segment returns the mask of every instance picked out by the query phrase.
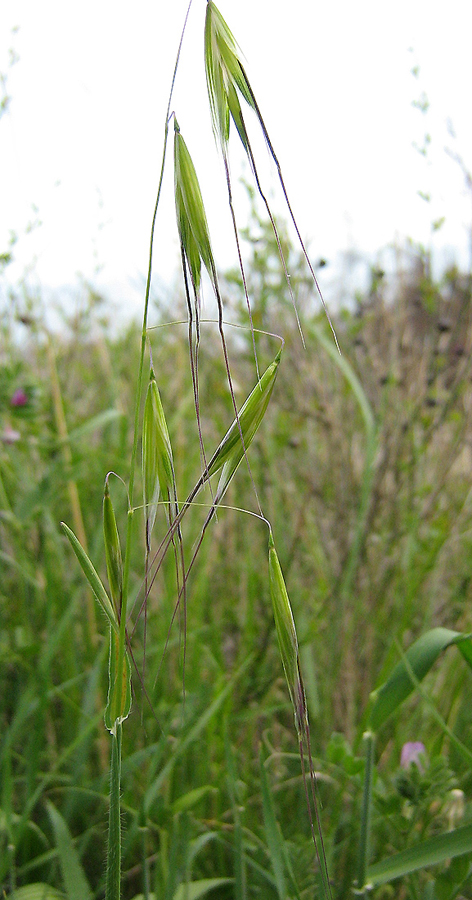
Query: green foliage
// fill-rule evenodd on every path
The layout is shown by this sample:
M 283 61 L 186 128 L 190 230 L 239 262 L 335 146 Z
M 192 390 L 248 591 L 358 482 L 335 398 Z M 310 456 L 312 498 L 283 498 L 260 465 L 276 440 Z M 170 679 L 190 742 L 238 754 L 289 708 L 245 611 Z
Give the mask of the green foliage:
M 92 900 L 92 894 L 84 873 L 81 863 L 76 851 L 66 822 L 51 802 L 47 802 L 47 808 L 52 824 L 60 862 L 62 875 L 68 900 Z
M 463 635 L 444 628 L 435 628 L 423 635 L 407 650 L 402 661 L 398 663 L 388 680 L 376 691 L 372 695 L 373 704 L 369 718 L 370 724 L 373 729 L 378 730 L 392 713 L 398 708 L 430 670 L 442 651 L 453 645 L 457 646 L 470 666 L 472 662 L 472 644 L 468 635 Z
M 299 632 L 300 654 L 311 651 L 313 704 L 307 688 L 329 866 L 335 898 L 345 896 L 356 875 L 364 760 L 358 743 L 372 686 L 388 681 L 400 659 L 395 637 L 406 650 L 435 624 L 457 635 L 468 631 L 471 581 L 467 471 L 462 462 L 469 427 L 464 397 L 467 362 L 460 356 L 457 372 L 446 368 L 449 386 L 436 408 L 425 405 L 432 385 L 416 380 L 417 396 L 407 389 L 413 346 L 403 358 L 404 370 L 382 383 L 371 378 L 381 353 L 371 335 L 387 335 L 407 301 L 399 294 L 395 320 L 389 307 L 344 318 L 343 353 L 364 386 L 376 423 L 379 454 L 351 580 L 341 600 L 337 592 L 359 510 L 367 435 L 361 407 L 347 378 L 318 341 L 316 354 L 301 356 L 295 331 L 286 342 L 287 366 L 280 367 L 272 405 L 267 409 L 264 435 L 254 435 L 250 458 L 260 497 L 274 521 L 287 521 L 287 529 L 277 528 L 277 545 Z M 2 442 L 1 592 L 2 766 L 2 879 L 8 891 L 13 871 L 18 888 L 40 882 L 62 892 L 59 858 L 46 802 L 49 798 L 68 826 L 93 892 L 102 886 L 109 761 L 100 726 L 106 693 L 106 616 L 98 616 L 99 644 L 90 643 L 84 609 L 86 589 L 73 553 L 58 524 L 68 503 L 67 478 L 75 475 L 84 512 L 89 558 L 105 592 L 100 502 L 90 481 L 110 467 L 124 471 L 131 444 L 120 417 L 99 417 L 109 401 L 125 402 L 130 334 L 86 342 L 75 334 L 55 346 L 72 450 L 71 469 L 64 464 L 55 428 L 44 345 L 32 333 L 28 349 L 9 344 L 9 370 L 2 369 L 8 397 L 23 383 L 35 384 L 37 401 L 26 418 L 4 405 L 2 432 L 8 423 L 22 434 L 16 443 Z M 142 892 L 143 857 L 148 859 L 150 886 L 160 896 L 174 866 L 175 882 L 236 877 L 236 847 L 246 873 L 246 895 L 276 896 L 271 858 L 275 836 L 283 834 L 286 889 L 293 896 L 290 868 L 301 897 L 315 891 L 304 796 L 300 787 L 293 719 L 278 658 L 267 580 L 258 562 L 266 556 L 266 535 L 257 521 L 249 518 L 243 530 L 237 513 L 223 511 L 193 573 L 188 618 L 185 713 L 180 709 L 179 642 L 171 636 L 164 666 L 159 667 L 172 613 L 173 570 L 169 562 L 154 586 L 148 613 L 147 667 L 151 683 L 160 671 L 152 696 L 157 724 L 135 678 L 135 710 L 124 733 L 123 860 L 125 898 Z M 451 791 L 464 790 L 463 810 L 453 827 L 469 827 L 470 772 L 463 756 L 449 750 L 450 742 L 410 681 L 411 692 L 398 712 L 387 719 L 378 736 L 378 773 L 374 776 L 370 873 L 405 864 L 398 855 L 434 838 L 437 854 L 450 822 Z M 184 358 L 178 358 L 173 330 L 159 329 L 160 392 L 167 414 L 177 482 L 189 491 L 201 471 L 191 415 L 192 384 Z M 421 683 L 453 733 L 468 746 L 469 720 L 461 708 L 471 690 L 468 668 L 454 648 L 440 655 Z M 208 352 L 201 350 L 202 405 L 212 401 L 214 413 L 205 423 L 205 443 L 216 446 L 235 416 L 221 382 L 224 373 L 209 333 Z M 439 897 L 452 877 L 465 897 L 469 896 L 467 854 L 454 858 L 451 862 L 402 876 L 405 885 L 436 883 Z M 402 743 L 416 739 L 424 742 L 431 761 L 424 773 L 398 768 Z M 251 344 L 230 345 L 239 396 L 249 396 L 253 383 L 245 368 Z M 264 816 L 256 749 L 262 735 L 268 756 L 265 766 L 277 829 Z M 249 506 L 249 478 L 242 468 L 228 490 L 230 504 Z M 197 506 L 185 518 L 187 533 L 197 538 L 202 517 Z M 136 556 L 131 565 L 131 586 L 138 591 L 143 561 Z M 415 339 L 415 359 L 431 352 L 421 330 Z M 205 838 L 188 871 L 181 864 L 195 841 Z M 445 343 L 435 323 L 445 315 L 440 307 L 428 333 Z M 227 678 L 247 660 L 246 668 L 226 692 Z M 106 379 L 100 366 L 104 345 L 111 368 Z M 227 781 L 228 740 L 233 757 L 231 783 Z M 231 898 L 234 881 L 216 890 Z M 454 305 L 449 282 L 442 303 Z M 266 266 L 276 272 L 276 247 Z M 92 359 L 100 388 L 89 379 Z M 256 284 L 259 269 L 249 266 L 248 275 Z M 265 338 L 259 337 L 258 353 L 265 353 Z M 266 327 L 273 312 L 264 310 Z

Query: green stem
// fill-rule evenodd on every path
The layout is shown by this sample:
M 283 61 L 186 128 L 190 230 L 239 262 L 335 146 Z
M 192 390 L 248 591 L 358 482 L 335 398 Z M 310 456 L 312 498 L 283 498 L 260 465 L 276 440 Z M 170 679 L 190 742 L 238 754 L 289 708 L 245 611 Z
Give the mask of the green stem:
M 137 452 L 140 408 L 142 395 L 144 362 L 146 341 L 152 267 L 154 237 L 157 213 L 161 195 L 165 165 L 168 136 L 170 112 L 177 71 L 179 63 L 182 45 L 192 1 L 190 0 L 187 10 L 181 35 L 174 68 L 166 113 L 161 168 L 156 199 L 153 213 L 151 229 L 147 277 L 144 306 L 140 357 L 135 411 L 134 434 L 129 485 L 130 508 L 133 509 L 133 502 L 134 480 Z M 125 574 L 125 588 L 126 586 L 126 572 Z
M 153 247 L 156 220 L 163 182 L 167 146 L 170 109 L 182 44 L 192 0 L 189 1 L 176 59 L 167 106 L 161 169 L 156 200 L 154 208 L 151 229 L 148 269 L 145 295 L 134 421 L 133 444 L 130 465 L 129 488 L 129 506 L 127 522 L 120 619 L 117 671 L 122 691 L 126 689 L 121 674 L 125 663 L 126 629 L 129 579 L 134 513 L 134 486 L 138 449 L 139 425 L 143 387 L 143 378 L 152 267 Z M 110 806 L 107 863 L 106 900 L 120 900 L 121 856 L 120 801 L 121 761 L 121 747 L 122 727 L 120 722 L 116 721 L 116 733 L 112 735 Z M 117 697 L 118 707 L 122 708 L 124 697 Z
M 121 724 L 116 725 L 116 735 L 112 735 L 111 766 L 109 820 L 107 857 L 107 871 L 105 900 L 120 900 L 121 866 L 121 831 L 120 808 L 121 764 L 121 750 L 122 728 Z
M 152 219 L 150 239 L 148 267 L 144 305 L 139 366 L 135 407 L 133 443 L 130 467 L 129 486 L 129 511 L 127 524 L 126 543 L 123 578 L 123 590 L 120 635 L 119 662 L 124 654 L 130 561 L 131 539 L 134 505 L 134 485 L 138 447 L 139 425 L 143 384 L 144 365 L 151 280 L 154 238 L 156 221 L 162 188 L 168 138 L 170 112 L 173 93 L 183 40 L 192 1 L 190 0 L 184 22 L 176 58 L 166 113 L 162 159 L 158 188 Z
M 371 731 L 364 733 L 365 753 L 366 751 L 364 785 L 359 844 L 358 870 L 357 887 L 356 894 L 367 898 L 368 890 L 365 883 L 370 854 L 370 840 L 371 820 L 373 771 L 374 767 L 375 743 L 375 736 Z

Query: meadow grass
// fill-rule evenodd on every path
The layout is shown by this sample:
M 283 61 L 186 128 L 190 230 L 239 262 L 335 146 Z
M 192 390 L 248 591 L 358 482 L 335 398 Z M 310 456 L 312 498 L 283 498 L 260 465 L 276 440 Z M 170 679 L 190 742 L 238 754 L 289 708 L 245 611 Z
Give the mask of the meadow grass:
M 321 343 L 309 359 L 300 355 L 297 328 L 286 334 L 285 358 L 263 428 L 251 445 L 251 466 L 260 500 L 273 522 L 283 521 L 278 547 L 296 618 L 333 895 L 345 897 L 358 873 L 358 843 L 364 767 L 362 742 L 370 691 L 392 671 L 403 649 L 435 624 L 460 632 L 469 631 L 470 510 L 467 468 L 469 425 L 467 352 L 457 355 L 455 332 L 438 329 L 446 313 L 463 308 L 465 279 L 454 273 L 436 287 L 437 307 L 417 331 L 408 292 L 421 296 L 413 274 L 393 304 L 360 302 L 358 314 L 345 312 L 336 322 L 344 354 L 366 390 L 378 431 L 378 456 L 355 566 L 338 621 L 338 587 L 359 519 L 367 435 L 365 420 L 350 384 Z M 94 896 L 102 892 L 108 788 L 108 750 L 102 719 L 106 696 L 106 620 L 97 606 L 97 645 L 89 638 L 83 582 L 57 525 L 69 501 L 68 480 L 76 480 L 91 557 L 102 559 L 101 502 L 93 483 L 109 466 L 123 471 L 130 452 L 131 378 L 137 362 L 128 349 L 139 344 L 139 330 L 87 339 L 75 328 L 54 341 L 72 454 L 70 469 L 64 462 L 50 391 L 48 353 L 39 333 L 29 328 L 28 346 L 13 346 L 4 327 L 2 381 L 5 403 L 24 384 L 29 397 L 25 407 L 8 407 L 8 423 L 22 434 L 17 443 L 2 443 L 2 878 L 6 889 L 40 882 L 64 890 L 58 843 L 46 801 L 50 801 L 65 821 Z M 218 896 L 277 896 L 282 884 L 271 860 L 282 858 L 286 896 L 303 896 L 315 892 L 311 845 L 293 721 L 278 656 L 266 574 L 260 570 L 267 540 L 257 520 L 226 509 L 221 512 L 192 572 L 187 639 L 185 718 L 181 708 L 181 660 L 178 633 L 169 640 L 164 665 L 159 666 L 173 610 L 175 566 L 168 557 L 149 601 L 147 647 L 148 682 L 160 675 L 151 692 L 157 725 L 135 676 L 132 720 L 123 734 L 123 897 L 142 893 L 146 869 L 151 891 L 173 897 L 181 880 L 235 879 L 218 888 Z M 378 733 L 373 791 L 371 861 L 407 848 L 418 833 L 432 837 L 448 827 L 452 788 L 465 791 L 465 807 L 457 805 L 455 826 L 469 822 L 470 766 L 415 691 L 405 714 L 392 715 Z M 163 405 L 176 411 L 168 422 L 177 479 L 187 495 L 202 469 L 193 415 L 193 387 L 185 356 L 175 355 L 179 328 L 152 331 L 152 344 L 158 343 Z M 425 681 L 429 696 L 456 737 L 470 748 L 469 673 L 452 646 Z M 206 419 L 209 447 L 217 444 L 231 415 L 231 401 L 221 386 L 225 366 L 218 359 L 214 325 L 210 327 L 200 361 L 202 406 L 212 400 L 213 416 Z M 251 337 L 232 348 L 234 380 L 242 397 L 251 390 L 246 361 L 253 355 Z M 399 768 L 401 746 L 408 741 L 422 740 L 430 763 L 423 773 Z M 226 498 L 231 505 L 249 509 L 253 490 L 243 467 Z M 421 896 L 433 876 L 417 874 L 394 883 L 395 890 Z M 189 540 L 197 540 L 207 510 L 194 505 L 186 518 Z M 136 593 L 143 573 L 142 551 L 135 550 L 130 579 Z M 277 827 L 274 832 L 261 779 L 259 748 Z M 463 895 L 470 894 L 466 869 L 451 872 Z M 306 338 L 323 328 L 316 316 L 305 315 Z M 255 320 L 274 330 L 277 322 L 255 306 Z M 258 261 L 247 267 L 248 282 L 257 286 Z M 276 267 L 277 248 L 269 245 L 268 265 Z M 414 390 L 410 381 L 414 368 L 422 372 Z M 230 304 L 234 277 L 224 291 Z M 471 330 L 460 329 L 467 349 Z M 437 367 L 434 383 L 425 361 Z M 390 360 L 373 336 L 390 348 Z M 338 642 L 334 653 L 332 632 L 335 623 Z M 381 885 L 373 896 L 390 896 Z M 436 882 L 448 869 L 432 871 Z M 283 304 L 283 271 L 278 290 Z
M 339 311 L 335 324 L 344 354 L 340 357 L 327 321 L 316 312 L 305 252 L 293 249 L 281 223 L 260 219 L 255 199 L 252 224 L 259 232 L 246 266 L 224 279 L 217 275 L 198 180 L 179 126 L 174 126 L 176 197 L 187 326 L 149 329 L 151 262 L 142 327 L 114 337 L 97 328 L 90 308 L 59 337 L 48 334 L 33 304 L 24 318 L 26 339 L 18 346 L 7 314 L 2 323 L 1 394 L 4 408 L 0 466 L 2 594 L 1 880 L 6 892 L 20 900 L 38 897 L 178 898 L 195 897 L 345 897 L 351 895 L 432 897 L 472 896 L 470 884 L 470 611 L 470 283 L 456 271 L 436 285 L 425 269 L 398 280 L 394 302 L 386 303 L 378 277 L 355 311 Z M 241 103 L 246 102 L 272 146 L 234 43 L 212 2 L 206 14 L 216 19 L 219 57 L 209 56 L 215 123 L 226 165 L 230 120 L 252 159 Z M 202 322 L 199 301 L 202 268 L 206 269 L 218 303 L 217 323 Z M 421 742 L 425 750 L 415 763 L 400 765 L 402 745 Z M 58 522 L 70 520 L 83 550 L 71 538 L 85 581 Z M 112 744 L 112 783 L 109 778 L 104 709 Z M 226 311 L 248 330 L 235 332 L 225 326 Z M 267 213 L 253 160 L 256 190 Z M 273 333 L 285 338 L 282 358 Z M 143 414 L 142 471 L 138 454 Z M 128 473 L 127 486 L 112 475 Z M 301 353 L 300 327 L 308 350 Z M 107 881 L 103 865 L 108 841 Z

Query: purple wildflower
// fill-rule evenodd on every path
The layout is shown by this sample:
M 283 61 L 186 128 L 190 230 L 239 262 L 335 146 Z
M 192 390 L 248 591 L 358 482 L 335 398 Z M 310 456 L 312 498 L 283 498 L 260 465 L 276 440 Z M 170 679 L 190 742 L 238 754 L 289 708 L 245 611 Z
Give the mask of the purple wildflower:
M 28 402 L 28 397 L 26 393 L 23 388 L 18 388 L 14 393 L 10 401 L 11 406 L 16 407 L 24 407 Z
M 416 742 L 406 742 L 403 746 L 401 752 L 401 758 L 400 763 L 401 767 L 407 770 L 413 765 L 416 765 L 420 772 L 424 772 L 424 767 L 422 763 L 422 759 L 426 754 L 426 750 L 424 744 L 418 741 Z

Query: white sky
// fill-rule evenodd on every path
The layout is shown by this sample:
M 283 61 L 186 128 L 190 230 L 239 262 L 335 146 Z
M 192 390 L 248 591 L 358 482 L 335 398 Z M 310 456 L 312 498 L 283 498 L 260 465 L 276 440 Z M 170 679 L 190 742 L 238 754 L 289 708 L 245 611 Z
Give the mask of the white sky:
M 446 146 L 458 153 L 472 170 L 472 118 L 470 113 L 472 9 L 468 0 L 449 0 L 447 7 L 424 0 L 332 0 L 323 3 L 312 0 L 220 0 L 219 7 L 245 54 L 248 73 L 282 167 L 303 235 L 309 239 L 313 257 L 333 260 L 340 251 L 354 249 L 367 254 L 408 236 L 429 246 L 432 221 L 445 215 L 445 225 L 433 238 L 434 247 L 449 247 L 448 254 L 467 266 L 472 207 L 461 170 L 445 153 Z M 175 54 L 188 0 L 133 0 L 83 0 L 79 5 L 57 0 L 0 0 L 0 72 L 6 71 L 9 47 L 13 46 L 20 59 L 9 74 L 10 112 L 0 121 L 0 252 L 5 251 L 11 229 L 19 234 L 15 265 L 6 270 L 10 279 L 17 279 L 32 262 L 38 283 L 54 287 L 74 283 L 77 273 L 108 287 L 115 303 L 136 302 L 146 269 L 150 224 L 160 165 L 165 110 Z M 223 172 L 216 153 L 206 101 L 203 62 L 203 28 L 206 0 L 194 0 L 173 105 L 200 178 L 217 257 L 222 268 L 234 264 Z M 172 155 L 159 219 L 154 273 L 169 283 L 178 263 L 172 196 Z M 242 172 L 242 158 L 235 136 L 231 156 L 235 181 Z M 431 106 L 425 116 L 410 105 L 425 91 Z M 426 131 L 432 136 L 426 161 L 411 145 L 422 145 Z M 276 181 L 267 164 L 263 169 L 266 186 L 276 194 Z M 27 225 L 37 216 L 42 224 L 26 235 Z M 432 195 L 430 204 L 417 197 L 419 189 Z M 446 121 L 451 120 L 457 138 L 449 135 Z M 421 70 L 416 80 L 410 72 L 416 64 Z

